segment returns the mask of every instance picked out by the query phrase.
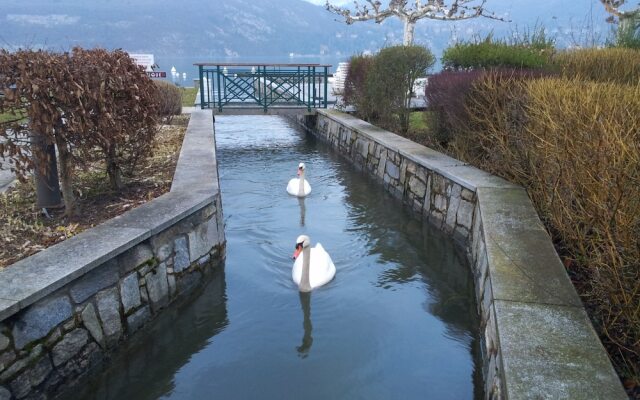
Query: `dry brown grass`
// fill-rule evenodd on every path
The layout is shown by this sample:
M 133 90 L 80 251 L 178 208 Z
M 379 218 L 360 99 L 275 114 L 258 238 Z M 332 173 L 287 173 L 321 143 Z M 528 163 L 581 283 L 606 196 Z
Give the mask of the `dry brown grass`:
M 161 125 L 155 141 L 152 155 L 125 179 L 125 188 L 118 193 L 110 189 L 104 166 L 101 162 L 94 163 L 85 168 L 77 170 L 74 190 L 78 196 L 81 215 L 72 219 L 66 218 L 60 210 L 49 210 L 50 218 L 46 217 L 41 211 L 35 208 L 35 194 L 32 182 L 19 184 L 0 196 L 0 268 L 4 267 L 75 235 L 108 219 L 121 214 L 167 192 L 170 188 L 182 140 L 186 131 L 185 117 L 181 116 L 175 119 L 176 125 Z
M 477 82 L 467 104 L 472 124 L 468 133 L 457 138 L 453 147 L 455 156 L 525 186 L 565 258 L 565 263 L 618 370 L 632 387 L 640 382 L 640 117 L 640 85 L 588 82 L 578 79 L 548 78 L 525 81 L 498 80 L 489 76 Z

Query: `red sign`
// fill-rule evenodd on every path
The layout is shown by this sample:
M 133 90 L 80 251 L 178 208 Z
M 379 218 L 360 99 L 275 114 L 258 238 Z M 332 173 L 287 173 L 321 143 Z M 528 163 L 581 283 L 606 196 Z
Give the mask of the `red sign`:
M 146 72 L 149 78 L 166 78 L 166 72 L 162 71 L 150 71 Z

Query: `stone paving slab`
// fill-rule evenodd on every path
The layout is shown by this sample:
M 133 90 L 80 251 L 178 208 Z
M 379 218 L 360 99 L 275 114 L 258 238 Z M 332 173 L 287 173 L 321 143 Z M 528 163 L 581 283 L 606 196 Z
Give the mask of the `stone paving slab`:
M 490 276 L 494 299 L 583 307 L 582 304 L 554 248 L 551 240 L 543 226 L 524 188 L 510 189 L 481 188 L 477 191 L 489 266 Z
M 24 308 L 81 276 L 116 255 L 121 253 L 196 211 L 213 202 L 213 195 L 195 191 L 169 193 L 75 236 L 25 259 L 19 261 L 8 268 L 0 270 L 0 282 L 6 283 L 0 286 L 0 298 L 19 302 L 19 307 Z M 12 314 L 11 308 L 0 308 L 0 320 Z
M 105 224 L 101 224 L 27 258 L 19 261 L 6 268 L 0 270 L 0 282 L 4 282 L 0 287 L 0 298 L 19 302 L 20 309 L 24 308 L 58 289 L 93 269 L 120 252 L 139 243 L 149 236 L 148 231 L 141 228 L 123 228 Z M 12 314 L 10 308 L 0 308 L 0 321 Z
M 197 189 L 207 190 L 213 193 L 218 191 L 219 185 L 216 166 L 215 141 L 214 133 L 212 127 L 212 114 L 211 110 L 199 110 L 197 109 L 192 112 L 188 127 L 189 134 L 185 136 L 182 146 L 181 151 L 174 175 L 171 192 L 179 190 L 190 191 Z
M 4 320 L 6 317 L 11 315 L 15 313 L 20 310 L 19 303 L 17 300 L 0 299 L 0 320 Z
M 507 393 L 503 393 L 508 400 L 526 399 L 584 399 L 623 400 L 627 397 L 611 364 L 583 308 L 550 305 L 519 303 L 498 300 L 494 302 L 499 333 L 500 345 Z
M 128 228 L 136 228 L 148 230 L 150 236 L 154 235 L 162 231 L 207 205 L 213 203 L 214 199 L 214 195 L 201 191 L 193 190 L 195 191 L 177 191 L 168 193 L 108 221 L 108 224 L 115 227 Z
M 418 164 L 429 167 L 433 165 L 433 169 L 447 168 L 453 166 L 463 166 L 468 164 L 431 149 L 425 146 L 419 145 L 414 143 L 414 146 L 408 149 L 403 149 L 399 151 L 401 155 L 412 161 L 416 162 Z
M 520 186 L 511 183 L 504 179 L 469 165 L 461 165 L 459 166 L 438 166 L 434 168 L 435 171 L 449 179 L 473 191 L 477 191 L 480 188 L 520 188 Z

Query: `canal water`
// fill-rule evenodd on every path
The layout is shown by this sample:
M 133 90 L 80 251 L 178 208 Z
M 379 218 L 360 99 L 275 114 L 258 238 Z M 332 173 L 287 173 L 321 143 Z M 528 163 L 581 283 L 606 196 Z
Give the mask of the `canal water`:
M 73 398 L 100 399 L 470 399 L 481 397 L 478 351 L 478 329 L 471 277 L 463 252 L 437 230 L 419 220 L 373 181 L 323 144 L 282 118 L 265 116 L 217 117 L 216 128 L 217 151 L 227 238 L 226 267 L 191 300 L 170 308 L 110 362 L 110 368 L 74 394 Z M 333 281 L 309 294 L 300 294 L 291 278 L 292 254 L 299 234 L 308 234 L 313 244 L 320 242 L 331 256 L 338 271 Z M 312 193 L 303 200 L 287 195 L 285 186 L 295 174 L 299 162 L 305 162 Z

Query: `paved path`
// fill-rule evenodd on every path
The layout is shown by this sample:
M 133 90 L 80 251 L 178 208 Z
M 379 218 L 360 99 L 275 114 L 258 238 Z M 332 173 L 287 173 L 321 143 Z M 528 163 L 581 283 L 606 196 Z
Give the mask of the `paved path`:
M 4 193 L 11 185 L 15 180 L 15 177 L 13 173 L 8 170 L 2 169 L 2 168 L 6 167 L 3 162 L 3 167 L 0 167 L 0 193 Z

